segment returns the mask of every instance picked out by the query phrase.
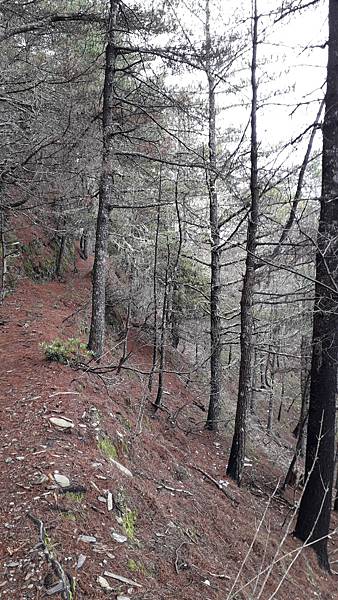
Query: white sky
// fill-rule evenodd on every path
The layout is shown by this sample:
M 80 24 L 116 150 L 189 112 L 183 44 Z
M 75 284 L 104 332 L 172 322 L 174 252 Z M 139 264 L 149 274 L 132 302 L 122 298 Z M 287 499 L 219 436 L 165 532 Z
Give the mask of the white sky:
M 324 85 L 326 73 L 327 49 L 313 48 L 324 43 L 327 38 L 327 22 L 328 0 L 322 0 L 319 4 L 274 24 L 272 16 L 262 16 L 259 26 L 262 43 L 258 47 L 259 77 L 259 99 L 267 98 L 258 114 L 259 137 L 263 145 L 276 145 L 281 141 L 286 142 L 293 139 L 314 121 L 325 89 Z M 251 96 L 249 67 L 251 58 L 250 35 L 248 31 L 251 13 L 251 0 L 211 0 L 212 29 L 216 36 L 228 36 L 241 29 L 247 43 L 247 52 L 241 61 L 237 63 L 238 72 L 231 81 L 239 83 L 238 90 L 229 95 L 229 90 L 220 87 L 217 97 L 218 107 L 222 109 L 218 117 L 220 133 L 233 126 L 243 127 L 249 116 L 249 107 L 229 108 L 235 104 L 250 103 Z M 181 0 L 177 15 L 187 36 L 195 46 L 203 42 L 204 36 L 203 28 L 205 0 Z M 272 11 L 276 11 L 281 4 L 281 0 L 258 0 L 258 13 L 268 15 Z M 206 89 L 205 76 L 194 73 L 184 77 L 183 84 L 202 82 Z M 299 159 L 307 142 L 307 137 L 298 150 L 294 146 L 295 158 Z M 242 25 L 236 24 L 236 19 L 241 19 Z M 302 105 L 293 113 L 298 104 Z M 318 148 L 320 143 L 320 136 L 318 135 Z
M 289 92 L 280 98 L 285 102 L 295 106 L 299 103 L 306 102 L 316 99 L 322 100 L 325 90 L 326 65 L 327 59 L 327 49 L 316 48 L 312 47 L 321 45 L 327 40 L 327 2 L 321 2 L 319 6 L 305 10 L 300 14 L 293 16 L 282 24 L 276 26 L 276 31 L 270 33 L 267 38 L 268 43 L 264 45 L 264 49 L 268 55 L 269 50 L 278 56 L 279 64 L 275 72 L 276 79 L 271 87 L 292 88 Z M 302 126 L 306 126 L 314 120 L 318 109 L 318 104 L 314 103 L 300 107 L 291 117 L 293 107 L 272 107 L 267 114 L 268 118 L 264 130 L 274 135 L 274 126 L 279 135 L 284 136 L 287 131 L 295 136 Z M 269 42 L 277 46 L 269 46 Z M 267 4 L 261 0 L 260 4 Z

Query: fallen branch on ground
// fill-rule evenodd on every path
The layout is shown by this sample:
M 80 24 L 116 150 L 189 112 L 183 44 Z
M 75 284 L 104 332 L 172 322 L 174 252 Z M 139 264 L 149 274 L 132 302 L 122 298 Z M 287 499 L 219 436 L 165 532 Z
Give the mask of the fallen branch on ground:
M 168 486 L 162 482 L 159 482 L 157 486 L 157 489 L 165 489 L 171 492 L 175 493 L 175 492 L 179 493 L 183 493 L 190 496 L 194 496 L 193 495 L 190 491 L 183 489 L 176 488 Z
M 226 490 L 223 485 L 202 469 L 201 468 L 191 464 L 190 463 L 189 467 L 201 473 L 229 498 L 234 504 L 239 505 L 239 501 L 231 495 L 231 493 Z
M 72 600 L 73 596 L 74 588 L 74 584 L 73 580 L 64 570 L 60 563 L 53 555 L 52 551 L 48 547 L 48 542 L 47 544 L 48 536 L 44 524 L 41 520 L 29 513 L 28 512 L 28 517 L 33 523 L 39 527 L 39 542 L 38 546 L 42 546 L 47 562 L 49 562 L 55 574 L 61 581 L 63 587 L 60 591 L 64 600 Z

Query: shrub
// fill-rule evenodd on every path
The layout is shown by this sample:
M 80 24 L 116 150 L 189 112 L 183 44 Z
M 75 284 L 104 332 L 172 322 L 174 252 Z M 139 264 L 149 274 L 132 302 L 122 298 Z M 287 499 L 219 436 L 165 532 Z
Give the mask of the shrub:
M 55 339 L 51 342 L 43 342 L 41 346 L 48 361 L 54 361 L 62 364 L 75 365 L 82 361 L 86 360 L 92 357 L 92 353 L 87 348 L 86 344 L 77 338 L 70 338 L 66 340 Z

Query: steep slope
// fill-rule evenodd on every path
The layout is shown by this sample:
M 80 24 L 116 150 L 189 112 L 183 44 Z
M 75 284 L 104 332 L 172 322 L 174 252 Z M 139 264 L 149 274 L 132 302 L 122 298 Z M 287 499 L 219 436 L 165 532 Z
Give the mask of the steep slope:
M 0 487 L 0 550 L 1 564 L 0 597 L 21 600 L 44 598 L 47 590 L 58 598 L 67 597 L 66 591 L 58 591 L 56 571 L 70 576 L 75 590 L 69 597 L 81 599 L 118 598 L 178 600 L 255 599 L 303 600 L 313 598 L 327 600 L 336 598 L 337 578 L 321 574 L 310 550 L 304 550 L 289 572 L 288 566 L 297 554 L 298 542 L 291 537 L 292 526 L 287 527 L 293 509 L 288 500 L 278 495 L 271 499 L 280 473 L 261 452 L 246 478 L 243 489 L 237 490 L 231 482 L 223 482 L 230 439 L 223 435 L 214 436 L 203 430 L 204 413 L 195 405 L 204 401 L 197 389 L 187 386 L 175 372 L 166 376 L 166 408 L 155 414 L 147 398 L 144 372 L 150 368 L 151 349 L 135 329 L 130 336 L 128 369 L 106 373 L 104 380 L 97 374 L 46 361 L 39 343 L 57 338 L 85 337 L 90 294 L 90 272 L 92 263 L 79 260 L 79 273 L 67 275 L 66 281 L 39 284 L 23 279 L 14 294 L 6 298 L 1 317 L 1 367 L 0 434 L 1 456 Z M 119 342 L 114 342 L 103 363 L 116 365 L 121 352 Z M 49 419 L 54 417 L 67 417 L 75 427 L 60 430 Z M 267 514 L 249 553 L 249 548 L 262 515 L 268 505 Z M 127 578 L 135 583 L 123 583 L 105 572 Z M 270 574 L 266 567 L 272 563 L 277 552 L 278 559 Z M 230 597 L 229 593 L 242 566 L 242 570 Z M 284 535 L 283 548 L 277 550 Z M 68 491 L 60 485 L 70 484 Z M 260 570 L 265 572 L 256 580 Z

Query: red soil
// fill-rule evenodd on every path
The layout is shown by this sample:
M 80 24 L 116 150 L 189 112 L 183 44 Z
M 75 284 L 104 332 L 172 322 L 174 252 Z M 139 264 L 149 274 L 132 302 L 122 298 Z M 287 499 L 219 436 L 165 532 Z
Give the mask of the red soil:
M 42 520 L 49 535 L 48 546 L 66 571 L 77 579 L 76 599 L 115 598 L 118 591 L 136 600 L 225 600 L 247 553 L 259 521 L 278 479 L 278 468 L 272 470 L 266 454 L 262 454 L 239 491 L 230 481 L 227 488 L 237 502 L 232 502 L 226 495 L 191 466 L 201 467 L 216 480 L 224 479 L 230 437 L 205 433 L 202 425 L 205 415 L 193 402 L 203 402 L 199 392 L 174 374 L 166 375 L 164 400 L 167 408 L 155 414 L 146 396 L 146 380 L 142 374 L 127 370 L 110 373 L 106 382 L 95 375 L 46 361 L 38 344 L 59 337 L 86 337 L 91 262 L 79 261 L 79 274 L 68 276 L 66 282 L 36 284 L 24 278 L 13 295 L 7 297 L 2 310 L 0 430 L 1 459 L 0 486 L 0 598 L 15 600 L 41 599 L 46 597 L 47 576 L 52 570 L 38 547 L 39 529 L 28 517 L 29 513 Z M 304 551 L 285 577 L 290 560 L 286 554 L 298 548 L 299 543 L 288 535 L 278 556 L 285 556 L 275 566 L 261 594 L 262 576 L 257 587 L 247 586 L 232 599 L 325 600 L 337 598 L 337 577 L 321 573 L 311 550 Z M 290 514 L 290 504 L 278 495 L 270 508 L 234 590 L 242 587 L 271 561 L 285 532 L 284 522 Z M 134 330 L 129 347 L 132 352 L 127 364 L 147 371 L 151 360 L 151 349 Z M 135 534 L 122 545 L 113 540 L 111 532 L 124 533 L 116 517 L 127 508 L 135 512 Z M 123 474 L 99 449 L 97 439 L 99 434 L 111 437 L 118 453 L 117 460 L 133 472 L 133 478 Z M 56 470 L 87 489 L 82 497 L 61 493 L 51 478 Z M 106 570 L 136 580 L 143 587 L 127 586 L 106 577 L 115 592 L 105 592 L 96 580 Z M 56 430 L 48 421 L 53 416 L 66 416 L 74 421 L 75 426 L 71 433 Z M 107 490 L 111 491 L 116 504 L 112 512 L 98 499 Z M 115 341 L 116 349 L 105 356 L 107 362 L 119 363 L 120 347 Z M 80 534 L 96 536 L 97 544 L 88 544 L 79 540 Z M 80 553 L 88 557 L 83 567 L 77 571 L 76 566 Z M 272 595 L 285 575 L 282 587 Z

